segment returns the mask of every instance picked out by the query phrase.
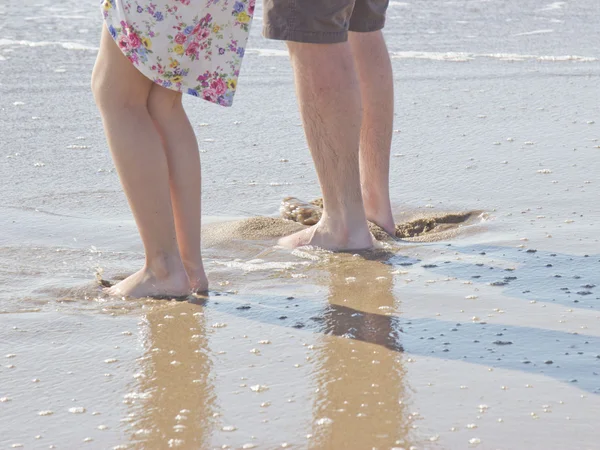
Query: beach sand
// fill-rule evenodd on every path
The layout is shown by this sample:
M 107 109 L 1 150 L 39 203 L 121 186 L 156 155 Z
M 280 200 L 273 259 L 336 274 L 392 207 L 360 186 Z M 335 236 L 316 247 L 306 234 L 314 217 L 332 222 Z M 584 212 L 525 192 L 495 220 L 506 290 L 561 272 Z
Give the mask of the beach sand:
M 280 205 L 287 196 L 310 200 L 320 196 L 296 106 L 291 69 L 283 44 L 260 38 L 261 8 L 257 14 L 233 109 L 224 109 L 187 97 L 185 103 L 200 143 L 203 167 L 204 253 L 212 291 L 208 297 L 196 296 L 183 301 L 114 299 L 102 296 L 96 278 L 114 281 L 137 270 L 143 262 L 141 243 L 108 152 L 89 84 L 102 24 L 97 5 L 71 1 L 28 4 L 11 0 L 0 8 L 0 448 L 277 449 L 598 449 L 597 418 L 600 414 L 600 151 L 600 54 L 598 50 L 600 9 L 596 0 L 553 2 L 549 0 L 448 2 L 429 0 L 391 3 L 386 33 L 395 72 L 396 112 L 390 187 L 398 224 L 423 234 L 383 243 L 381 249 L 356 255 L 303 249 L 291 252 L 275 247 L 276 237 L 303 226 L 281 218 Z M 466 213 L 465 219 L 430 231 L 427 218 Z

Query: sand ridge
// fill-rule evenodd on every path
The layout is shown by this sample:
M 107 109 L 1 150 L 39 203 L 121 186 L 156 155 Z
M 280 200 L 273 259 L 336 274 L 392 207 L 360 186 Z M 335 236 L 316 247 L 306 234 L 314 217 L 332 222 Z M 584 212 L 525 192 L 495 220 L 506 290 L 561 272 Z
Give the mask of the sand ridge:
M 473 224 L 477 219 L 482 217 L 483 211 L 471 210 L 473 211 L 424 213 L 415 213 L 403 222 L 397 222 L 395 239 L 411 239 L 429 241 L 445 239 L 454 236 L 458 233 L 458 229 L 466 225 Z M 283 218 L 308 226 L 316 224 L 320 219 L 323 208 L 323 199 L 319 198 L 307 203 L 295 197 L 285 197 L 281 203 L 280 211 Z M 370 230 L 378 241 L 389 241 L 394 239 L 380 227 L 373 223 L 369 223 Z

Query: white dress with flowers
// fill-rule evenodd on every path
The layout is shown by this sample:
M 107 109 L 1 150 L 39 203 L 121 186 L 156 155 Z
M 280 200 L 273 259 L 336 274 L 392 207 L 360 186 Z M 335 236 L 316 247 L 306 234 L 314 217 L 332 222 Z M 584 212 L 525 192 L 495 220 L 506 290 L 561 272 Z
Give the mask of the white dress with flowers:
M 235 91 L 255 6 L 255 0 L 102 0 L 103 13 L 107 28 L 123 53 L 145 76 L 162 86 L 225 106 L 231 106 Z

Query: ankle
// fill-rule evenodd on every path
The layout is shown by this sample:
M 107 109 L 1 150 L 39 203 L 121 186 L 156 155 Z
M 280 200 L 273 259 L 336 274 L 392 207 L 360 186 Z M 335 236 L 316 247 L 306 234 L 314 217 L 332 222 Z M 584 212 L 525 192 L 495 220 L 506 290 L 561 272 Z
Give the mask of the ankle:
M 184 273 L 185 275 L 185 269 L 182 261 L 178 253 L 169 254 L 167 253 L 161 253 L 150 256 L 147 255 L 145 267 L 158 279 L 165 279 L 175 274 Z
M 181 259 L 185 268 L 188 273 L 199 273 L 204 272 L 203 260 L 202 260 L 201 256 L 196 258 L 188 258 L 182 257 Z
M 323 207 L 322 217 L 333 223 L 339 224 L 341 226 L 349 225 L 357 222 L 361 222 L 365 220 L 365 210 L 361 195 L 358 198 L 352 201 L 338 202 L 332 203 L 324 200 Z
M 344 241 L 351 240 L 354 235 L 360 234 L 369 233 L 367 220 L 364 213 L 352 215 L 353 214 L 339 214 L 334 216 L 327 214 L 325 210 L 319 223 L 319 228 L 323 231 L 334 234 Z
M 381 226 L 379 222 L 382 221 L 388 223 L 394 221 L 392 213 L 391 206 L 389 202 L 382 202 L 378 203 L 365 203 L 365 212 L 367 220 L 375 223 Z
M 368 190 L 363 188 L 362 193 L 365 211 L 367 215 L 372 214 L 376 215 L 387 214 L 391 211 L 391 206 L 389 193 L 389 189 L 383 188 L 379 190 Z
M 372 237 L 365 217 L 363 212 L 362 219 L 348 220 L 339 216 L 334 218 L 328 217 L 324 215 L 317 225 L 311 244 L 316 246 L 333 250 L 349 250 L 364 249 L 372 247 L 373 243 Z
M 207 276 L 205 271 L 202 267 L 201 269 L 197 269 L 192 271 L 188 270 L 186 270 L 188 278 L 192 286 L 196 286 L 206 284 L 208 283 Z

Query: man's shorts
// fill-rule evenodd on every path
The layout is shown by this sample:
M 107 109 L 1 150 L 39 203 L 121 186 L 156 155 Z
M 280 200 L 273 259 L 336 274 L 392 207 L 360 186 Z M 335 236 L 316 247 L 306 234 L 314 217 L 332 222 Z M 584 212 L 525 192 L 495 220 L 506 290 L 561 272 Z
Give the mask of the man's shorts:
M 380 30 L 384 27 L 386 11 L 390 0 L 264 0 L 264 24 L 263 33 L 266 38 L 307 43 L 338 43 L 347 41 L 348 31 L 359 32 L 370 32 Z

